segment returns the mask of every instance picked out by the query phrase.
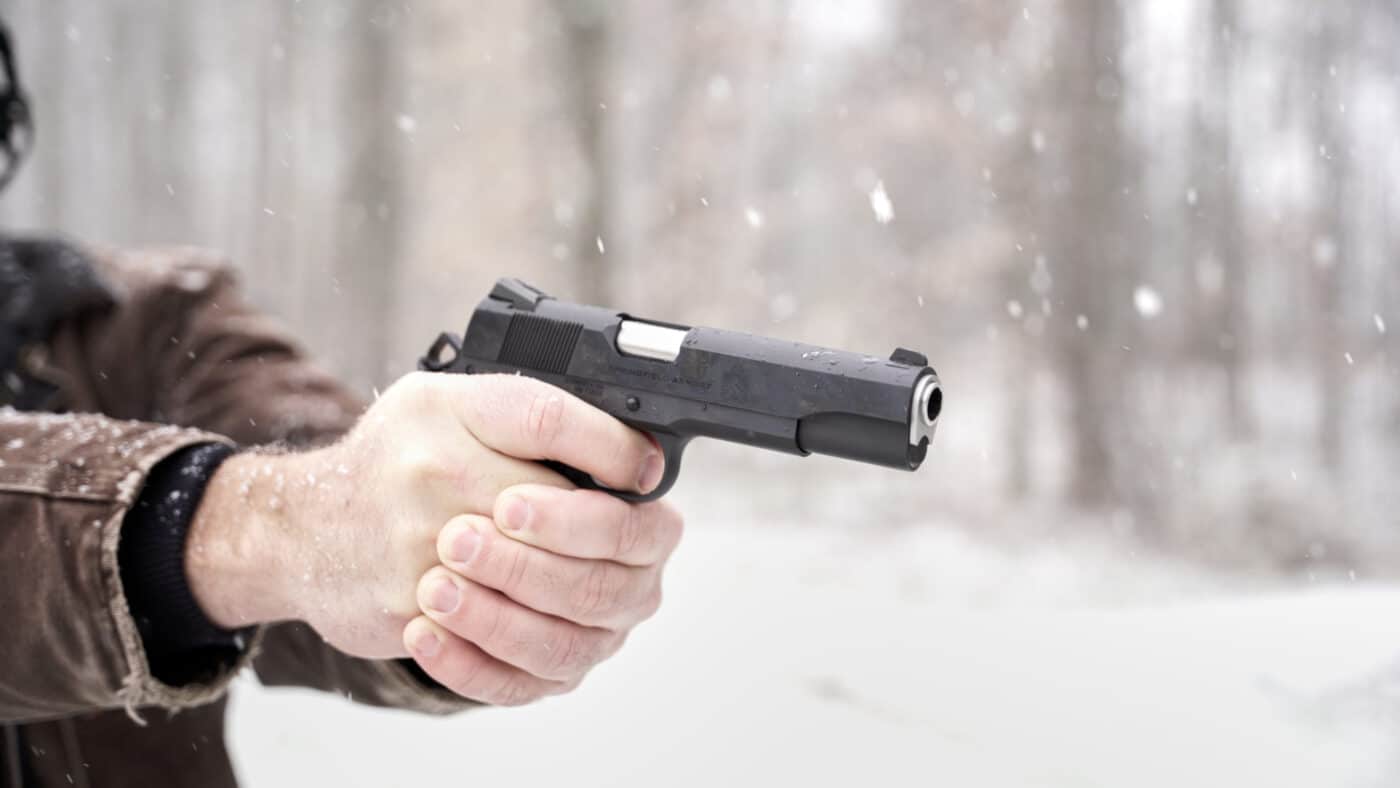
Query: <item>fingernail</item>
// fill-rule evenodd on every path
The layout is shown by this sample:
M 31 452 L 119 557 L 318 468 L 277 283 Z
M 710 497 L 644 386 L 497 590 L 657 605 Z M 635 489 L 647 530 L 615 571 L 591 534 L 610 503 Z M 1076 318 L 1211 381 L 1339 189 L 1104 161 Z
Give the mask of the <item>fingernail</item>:
M 425 627 L 413 637 L 411 645 L 413 651 L 419 656 L 429 658 L 435 655 L 440 649 L 441 643 L 436 634 L 429 628 Z
M 664 461 L 658 453 L 651 453 L 643 462 L 638 479 L 638 486 L 641 492 L 650 492 L 660 483 L 664 468 Z
M 436 580 L 427 595 L 427 606 L 438 613 L 451 613 L 456 609 L 460 601 L 460 593 L 456 585 L 450 580 L 444 577 Z
M 472 527 L 464 527 L 453 536 L 448 546 L 449 558 L 458 563 L 468 563 L 477 550 L 481 541 L 478 533 Z
M 505 506 L 504 515 L 505 527 L 510 530 L 523 531 L 528 527 L 532 514 L 531 506 L 526 500 L 520 497 L 513 497 Z

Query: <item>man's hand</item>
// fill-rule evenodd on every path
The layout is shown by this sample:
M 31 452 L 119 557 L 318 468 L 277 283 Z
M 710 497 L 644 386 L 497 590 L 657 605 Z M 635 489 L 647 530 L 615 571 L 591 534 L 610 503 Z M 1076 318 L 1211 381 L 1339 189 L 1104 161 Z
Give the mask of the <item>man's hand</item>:
M 682 521 L 675 509 L 661 501 L 632 506 L 603 493 L 527 484 L 510 488 L 497 499 L 492 518 L 470 515 L 455 517 L 439 535 L 436 549 L 443 566 L 430 570 L 418 585 L 418 601 L 426 615 L 414 619 L 404 630 L 404 642 L 423 669 L 436 680 L 464 697 L 501 705 L 513 705 L 573 689 L 592 666 L 617 651 L 631 628 L 654 613 L 661 600 L 661 569 L 681 537 Z
M 399 380 L 366 413 L 348 437 L 330 447 L 301 454 L 244 454 L 227 460 L 211 480 L 193 524 L 186 551 L 187 572 L 195 597 L 214 622 L 227 627 L 290 619 L 308 621 L 330 644 L 352 655 L 373 658 L 405 657 L 404 626 L 419 613 L 417 590 L 421 576 L 440 561 L 435 547 L 444 525 L 463 515 L 490 515 L 502 491 L 518 485 L 535 496 L 571 485 L 533 460 L 554 459 L 584 471 L 613 488 L 649 491 L 662 478 L 662 454 L 648 438 L 555 387 L 525 377 L 411 374 Z M 594 504 L 565 514 L 536 497 L 540 529 L 548 521 L 580 531 L 612 531 L 622 510 L 641 527 L 655 517 L 656 507 L 632 507 L 584 498 Z M 453 645 L 441 651 L 440 661 L 461 652 Z

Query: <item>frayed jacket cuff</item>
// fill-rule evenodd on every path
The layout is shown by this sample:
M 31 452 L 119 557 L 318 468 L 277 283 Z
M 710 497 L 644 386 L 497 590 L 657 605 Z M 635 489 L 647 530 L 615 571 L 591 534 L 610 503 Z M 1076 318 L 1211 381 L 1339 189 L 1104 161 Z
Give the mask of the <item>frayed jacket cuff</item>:
M 8 621 L 13 636 L 0 637 L 0 721 L 26 721 L 124 706 L 135 718 L 142 707 L 177 709 L 208 703 L 222 696 L 233 676 L 252 660 L 260 634 L 254 632 L 237 658 L 214 667 L 194 683 L 171 687 L 154 676 L 122 584 L 118 551 L 125 519 L 153 466 L 181 448 L 228 439 L 201 431 L 80 414 L 48 415 L 0 409 L 0 445 L 6 446 L 0 470 L 0 590 L 0 611 Z

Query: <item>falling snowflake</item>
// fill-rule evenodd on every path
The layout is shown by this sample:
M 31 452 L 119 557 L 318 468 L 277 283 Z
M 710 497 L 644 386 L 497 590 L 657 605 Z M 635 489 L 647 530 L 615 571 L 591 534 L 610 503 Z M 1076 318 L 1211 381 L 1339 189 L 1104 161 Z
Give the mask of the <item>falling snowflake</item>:
M 711 77 L 707 85 L 707 91 L 710 99 L 719 102 L 727 100 L 732 95 L 732 87 L 730 81 L 723 75 L 718 74 Z
M 1329 236 L 1323 236 L 1315 239 L 1312 246 L 1313 259 L 1318 268 L 1331 268 L 1336 262 L 1339 250 L 1336 240 Z
M 797 312 L 798 304 L 796 297 L 792 294 L 787 292 L 782 292 L 775 295 L 771 300 L 769 306 L 771 319 L 775 322 L 780 322 L 792 317 Z
M 1020 319 L 1024 313 L 1023 305 L 1017 300 L 1012 300 L 1008 301 L 1006 306 L 1009 315 L 1015 319 Z
M 1157 317 L 1162 312 L 1164 305 L 1161 295 L 1154 289 L 1145 285 L 1140 285 L 1135 290 L 1133 296 L 1133 303 L 1138 313 L 1145 319 L 1151 319 Z
M 1387 331 L 1387 326 L 1385 321 L 1381 315 L 1377 313 L 1378 314 L 1373 314 L 1373 318 L 1376 329 L 1378 333 L 1384 335 Z
M 765 217 L 759 210 L 750 207 L 745 209 L 745 217 L 746 221 L 752 228 L 756 229 L 760 228 L 764 225 Z
M 417 121 L 413 116 L 401 113 L 397 116 L 396 121 L 397 127 L 402 133 L 411 135 L 417 130 Z
M 894 212 L 892 203 L 886 191 L 883 181 L 879 179 L 869 195 L 870 204 L 876 220 L 879 224 L 887 224 L 894 219 Z

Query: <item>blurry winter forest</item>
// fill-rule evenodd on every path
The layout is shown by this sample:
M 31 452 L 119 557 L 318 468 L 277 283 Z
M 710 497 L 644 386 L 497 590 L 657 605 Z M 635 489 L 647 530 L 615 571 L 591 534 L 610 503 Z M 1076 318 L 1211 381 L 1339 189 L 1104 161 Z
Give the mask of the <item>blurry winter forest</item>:
M 923 524 L 933 514 L 1015 542 L 1091 533 L 1216 564 L 1316 574 L 1380 573 L 1400 562 L 1400 346 L 1400 7 L 1388 0 L 1296 4 L 1258 0 L 953 2 L 798 0 L 464 3 L 445 0 L 304 0 L 297 2 L 2 0 L 37 114 L 38 149 L 0 208 L 6 229 L 52 229 L 102 244 L 182 243 L 221 248 L 242 269 L 251 299 L 290 322 L 311 348 L 366 393 L 408 370 L 440 329 L 458 330 L 496 276 L 521 276 L 550 292 L 670 321 L 733 328 L 876 354 L 902 345 L 926 351 L 945 380 L 947 406 L 934 451 L 915 476 L 696 443 L 683 478 L 718 518 L 730 511 L 843 521 L 852 529 Z

